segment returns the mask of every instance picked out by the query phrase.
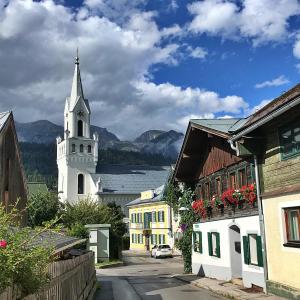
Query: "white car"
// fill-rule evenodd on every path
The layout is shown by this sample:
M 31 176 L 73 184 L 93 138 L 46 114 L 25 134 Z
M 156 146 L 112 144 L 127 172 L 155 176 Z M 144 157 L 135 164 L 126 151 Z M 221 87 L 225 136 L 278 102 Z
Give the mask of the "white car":
M 172 257 L 172 250 L 170 246 L 166 244 L 163 244 L 159 245 L 155 245 L 151 250 L 151 257 L 157 258 L 160 257 Z

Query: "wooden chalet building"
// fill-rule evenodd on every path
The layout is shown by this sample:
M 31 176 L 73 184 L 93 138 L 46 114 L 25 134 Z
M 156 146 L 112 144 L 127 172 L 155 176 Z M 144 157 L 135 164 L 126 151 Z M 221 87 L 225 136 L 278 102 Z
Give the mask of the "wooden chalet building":
M 225 280 L 230 280 L 236 278 L 242 279 L 244 286 L 249 287 L 254 285 L 265 289 L 262 244 L 258 210 L 254 192 L 255 175 L 252 157 L 240 158 L 231 146 L 228 140 L 233 132 L 245 124 L 246 119 L 199 119 L 190 120 L 181 151 L 178 158 L 173 176 L 173 181 L 194 187 L 195 197 L 192 207 L 199 216 L 199 221 L 193 225 L 193 237 L 192 270 L 194 274 Z
M 268 291 L 290 299 L 300 299 L 300 199 L 300 83 L 249 117 L 246 123 L 233 134 L 231 141 L 236 147 L 240 156 L 247 157 L 256 156 L 259 164 L 259 175 L 261 182 L 261 194 L 265 227 L 266 253 L 267 269 L 266 278 Z
M 27 203 L 27 194 L 26 181 L 22 163 L 14 121 L 12 112 L 0 113 L 0 201 L 7 211 L 17 204 L 16 208 L 22 213 L 22 224 L 26 225 L 26 214 L 25 210 Z

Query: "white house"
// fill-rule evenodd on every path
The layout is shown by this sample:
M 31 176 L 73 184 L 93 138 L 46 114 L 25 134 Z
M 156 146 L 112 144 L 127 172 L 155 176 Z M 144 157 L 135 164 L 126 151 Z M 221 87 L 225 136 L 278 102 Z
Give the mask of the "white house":
M 187 208 L 195 213 L 196 221 L 193 225 L 192 271 L 195 275 L 210 277 L 227 281 L 233 279 L 247 287 L 255 286 L 265 290 L 266 286 L 264 275 L 262 237 L 260 226 L 256 192 L 255 191 L 255 178 L 254 165 L 252 159 L 238 157 L 227 141 L 231 131 L 244 124 L 245 119 L 196 119 L 190 121 L 181 151 L 174 170 L 173 180 L 179 183 L 182 182 L 194 188 L 195 197 L 192 207 Z

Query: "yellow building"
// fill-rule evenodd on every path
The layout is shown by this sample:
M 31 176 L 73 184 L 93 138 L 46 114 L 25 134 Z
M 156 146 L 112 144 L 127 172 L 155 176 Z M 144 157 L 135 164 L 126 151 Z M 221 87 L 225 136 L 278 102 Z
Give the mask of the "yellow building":
M 141 197 L 127 204 L 129 210 L 130 226 L 129 224 L 130 240 L 130 250 L 148 250 L 157 244 L 169 244 L 173 249 L 172 227 L 171 229 L 172 219 L 170 206 L 165 203 L 162 199 L 164 186 L 157 188 L 159 189 L 146 191 L 141 193 Z

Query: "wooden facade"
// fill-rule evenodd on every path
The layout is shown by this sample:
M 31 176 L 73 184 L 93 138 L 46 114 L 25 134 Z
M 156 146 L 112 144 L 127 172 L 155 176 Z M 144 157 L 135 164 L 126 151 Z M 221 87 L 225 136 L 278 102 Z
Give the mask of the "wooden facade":
M 27 203 L 27 194 L 26 181 L 17 138 L 13 116 L 11 112 L 5 114 L 1 114 L 2 118 L 6 120 L 0 125 L 0 197 L 2 204 L 8 212 L 14 205 L 22 213 L 22 224 L 26 225 L 26 213 L 25 211 Z
M 196 197 L 208 200 L 214 195 L 220 196 L 224 191 L 230 188 L 235 189 L 254 182 L 254 169 L 251 159 L 238 157 L 226 139 L 230 136 L 225 134 L 213 134 L 205 129 L 195 128 L 190 124 L 187 131 L 187 135 L 180 154 L 174 176 L 175 181 L 190 183 L 195 187 L 195 193 Z

